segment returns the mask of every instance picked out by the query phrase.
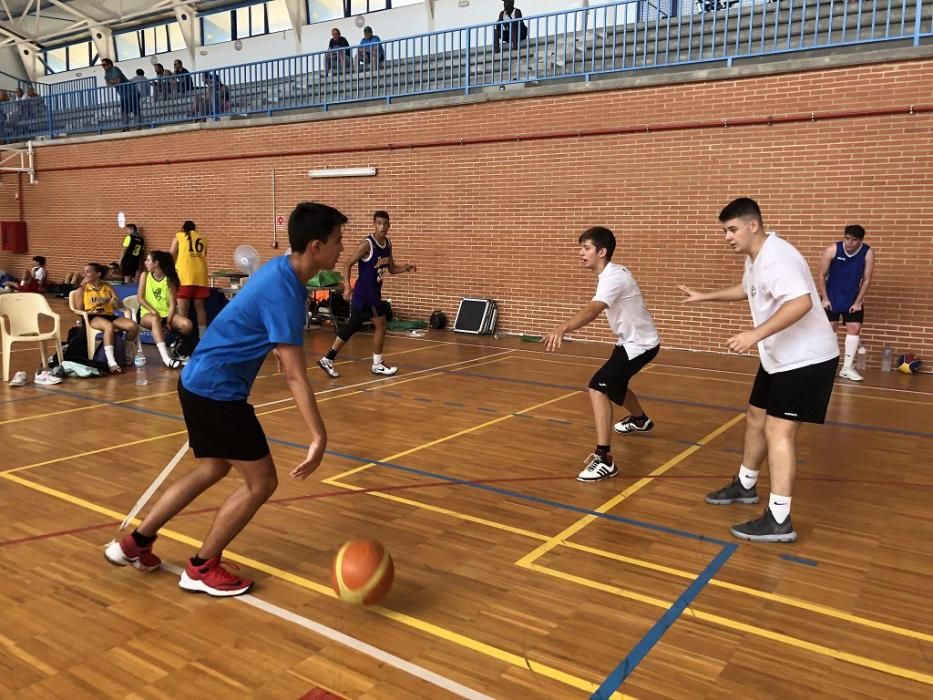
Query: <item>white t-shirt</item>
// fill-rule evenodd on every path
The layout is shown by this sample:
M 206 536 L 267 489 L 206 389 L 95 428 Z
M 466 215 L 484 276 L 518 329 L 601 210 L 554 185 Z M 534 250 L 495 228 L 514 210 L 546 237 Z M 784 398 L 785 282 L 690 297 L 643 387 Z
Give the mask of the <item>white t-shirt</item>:
M 598 276 L 598 284 L 593 300 L 607 305 L 606 314 L 611 329 L 618 338 L 618 344 L 625 348 L 627 355 L 631 359 L 659 345 L 660 339 L 639 287 L 631 273 L 624 266 L 610 262 Z
M 758 347 L 761 365 L 768 374 L 782 372 L 831 360 L 839 355 L 837 339 L 823 309 L 811 272 L 803 256 L 789 243 L 770 232 L 755 260 L 747 256 L 742 284 L 747 295 L 755 328 L 773 316 L 784 303 L 807 294 L 811 297 L 812 306 L 805 316 L 787 328 L 759 342 Z
M 35 281 L 41 286 L 45 281 L 47 276 L 47 272 L 45 268 L 36 266 L 37 267 L 32 268 L 32 276 Z

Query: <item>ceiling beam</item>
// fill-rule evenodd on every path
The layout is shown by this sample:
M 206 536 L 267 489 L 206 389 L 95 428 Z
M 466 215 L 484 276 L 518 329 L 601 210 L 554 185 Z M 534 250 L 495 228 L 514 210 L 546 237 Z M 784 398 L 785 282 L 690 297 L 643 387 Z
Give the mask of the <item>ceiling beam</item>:
M 0 4 L 2 4 L 2 6 L 7 15 L 7 20 L 16 25 L 17 21 L 13 14 L 10 10 L 6 0 L 0 0 Z

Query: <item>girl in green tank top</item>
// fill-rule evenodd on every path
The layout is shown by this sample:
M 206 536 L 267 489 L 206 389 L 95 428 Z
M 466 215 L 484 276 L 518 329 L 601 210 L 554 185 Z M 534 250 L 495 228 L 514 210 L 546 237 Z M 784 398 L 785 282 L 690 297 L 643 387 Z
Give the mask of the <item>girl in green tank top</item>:
M 138 297 L 140 304 L 140 325 L 151 331 L 162 360 L 166 367 L 175 369 L 181 366 L 181 361 L 170 357 L 165 340 L 166 332 L 173 330 L 185 335 L 190 335 L 194 328 L 190 320 L 177 314 L 176 295 L 179 285 L 179 280 L 172 257 L 169 253 L 162 251 L 151 251 L 145 259 L 145 270 L 140 276 L 138 288 Z

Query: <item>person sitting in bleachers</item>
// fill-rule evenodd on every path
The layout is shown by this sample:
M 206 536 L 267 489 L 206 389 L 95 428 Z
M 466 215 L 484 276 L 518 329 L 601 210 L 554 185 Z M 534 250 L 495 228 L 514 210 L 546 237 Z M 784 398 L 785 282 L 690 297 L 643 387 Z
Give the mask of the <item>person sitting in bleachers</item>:
M 335 68 L 338 72 L 342 70 L 349 69 L 351 62 L 351 52 L 348 40 L 342 36 L 339 28 L 333 28 L 331 32 L 331 37 L 328 47 L 328 53 L 325 54 L 325 74 L 330 74 Z
M 229 88 L 223 84 L 219 75 L 215 73 L 205 72 L 202 77 L 204 88 L 200 93 L 194 97 L 194 113 L 196 117 L 202 117 L 214 113 L 221 113 L 229 111 L 229 103 L 230 97 Z
M 494 52 L 498 53 L 502 49 L 502 44 L 506 44 L 513 50 L 518 49 L 519 43 L 527 38 L 527 26 L 522 20 L 523 15 L 520 9 L 516 8 L 513 0 L 503 0 L 503 10 L 499 13 L 494 35 Z
M 372 28 L 366 25 L 363 30 L 364 36 L 359 45 L 357 53 L 357 58 L 360 70 L 376 68 L 385 61 L 385 53 L 381 43 L 381 39 L 378 35 L 374 35 Z

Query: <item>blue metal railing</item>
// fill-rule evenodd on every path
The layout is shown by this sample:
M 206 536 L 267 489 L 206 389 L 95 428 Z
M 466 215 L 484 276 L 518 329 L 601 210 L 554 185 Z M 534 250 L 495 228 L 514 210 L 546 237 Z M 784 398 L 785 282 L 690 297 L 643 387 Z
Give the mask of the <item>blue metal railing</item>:
M 666 66 L 725 61 L 774 54 L 898 40 L 915 45 L 933 34 L 933 0 L 780 0 L 698 0 L 693 6 L 672 0 L 626 0 L 621 2 L 389 40 L 376 45 L 312 53 L 121 85 L 52 92 L 33 100 L 0 104 L 0 138 L 7 141 L 167 124 L 234 115 L 258 115 L 364 101 L 386 101 L 445 92 L 463 93 L 512 83 L 591 78 L 601 75 Z

